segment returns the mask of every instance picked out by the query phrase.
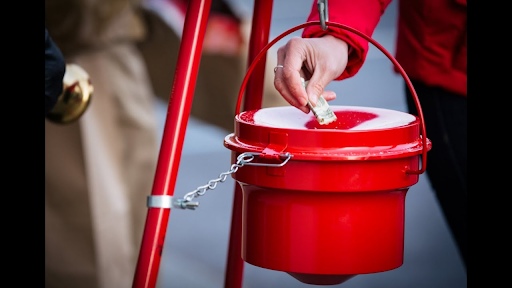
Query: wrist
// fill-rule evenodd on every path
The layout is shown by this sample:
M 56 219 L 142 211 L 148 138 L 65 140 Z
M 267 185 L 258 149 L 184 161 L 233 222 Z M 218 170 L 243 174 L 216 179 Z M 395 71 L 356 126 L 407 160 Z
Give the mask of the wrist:
M 351 54 L 353 50 L 354 50 L 352 46 L 350 45 L 345 41 L 337 37 L 327 34 L 321 37 L 327 39 L 332 42 L 337 44 L 334 44 L 341 49 L 346 52 L 347 56 Z

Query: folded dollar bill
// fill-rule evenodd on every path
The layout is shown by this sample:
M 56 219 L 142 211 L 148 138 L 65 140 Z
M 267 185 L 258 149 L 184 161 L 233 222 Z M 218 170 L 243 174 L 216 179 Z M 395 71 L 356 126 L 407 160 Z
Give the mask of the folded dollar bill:
M 321 94 L 318 99 L 315 107 L 311 104 L 309 100 L 308 101 L 308 105 L 311 110 L 319 123 L 323 125 L 326 125 L 333 122 L 337 120 L 336 116 L 330 108 L 327 102 Z M 305 89 L 309 81 L 305 81 L 305 79 L 301 77 L 302 84 Z

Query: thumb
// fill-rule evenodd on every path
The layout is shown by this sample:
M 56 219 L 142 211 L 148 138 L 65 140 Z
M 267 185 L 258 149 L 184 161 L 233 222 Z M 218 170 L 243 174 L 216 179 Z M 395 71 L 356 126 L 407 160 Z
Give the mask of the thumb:
M 325 75 L 328 73 L 322 73 L 322 71 L 316 70 L 313 74 L 306 87 L 306 91 L 308 96 L 308 98 L 312 105 L 315 107 L 318 99 L 324 92 L 325 87 L 327 86 L 332 79 L 330 79 Z

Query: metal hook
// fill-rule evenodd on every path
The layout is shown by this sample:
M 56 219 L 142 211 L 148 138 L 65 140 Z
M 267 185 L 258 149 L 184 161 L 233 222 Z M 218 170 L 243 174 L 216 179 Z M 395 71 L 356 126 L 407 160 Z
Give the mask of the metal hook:
M 317 7 L 319 14 L 320 21 L 322 30 L 327 30 L 327 27 L 326 22 L 329 21 L 328 8 L 328 0 L 318 0 L 317 3 Z
M 293 155 L 288 152 L 287 153 L 279 155 L 279 158 L 286 158 L 283 162 L 278 164 L 264 163 L 249 163 L 249 161 L 243 163 L 244 165 L 255 166 L 277 167 L 281 167 L 285 165 L 293 156 Z M 254 159 L 254 156 L 258 156 L 262 154 L 263 153 L 251 152 L 246 152 L 240 155 L 239 154 L 239 159 L 241 155 L 245 155 L 245 158 L 250 157 L 252 157 L 251 160 Z

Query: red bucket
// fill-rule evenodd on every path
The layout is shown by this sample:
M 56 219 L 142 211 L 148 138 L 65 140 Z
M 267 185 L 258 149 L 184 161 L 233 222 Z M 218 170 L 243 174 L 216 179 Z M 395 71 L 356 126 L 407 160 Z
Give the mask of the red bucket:
M 426 137 L 424 121 L 417 96 L 409 80 L 395 59 L 383 48 L 371 38 L 352 28 L 332 22 L 327 24 L 351 31 L 365 38 L 386 54 L 401 71 L 415 99 L 420 117 L 403 112 L 373 107 L 331 106 L 338 120 L 328 125 L 320 125 L 312 113 L 306 115 L 293 106 L 267 108 L 238 113 L 244 88 L 256 63 L 270 46 L 288 34 L 309 25 L 318 25 L 320 22 L 308 22 L 287 31 L 268 44 L 255 59 L 248 71 L 240 91 L 235 119 L 235 132 L 225 137 L 224 145 L 232 151 L 232 162 L 236 163 L 239 156 L 249 159 L 233 176 L 243 190 L 242 257 L 246 262 L 263 268 L 287 272 L 301 282 L 320 285 L 339 284 L 358 274 L 376 273 L 398 268 L 403 264 L 405 197 L 409 187 L 417 183 L 419 175 L 426 170 L 426 152 L 431 149 L 431 143 Z M 424 164 L 420 170 L 420 158 Z

